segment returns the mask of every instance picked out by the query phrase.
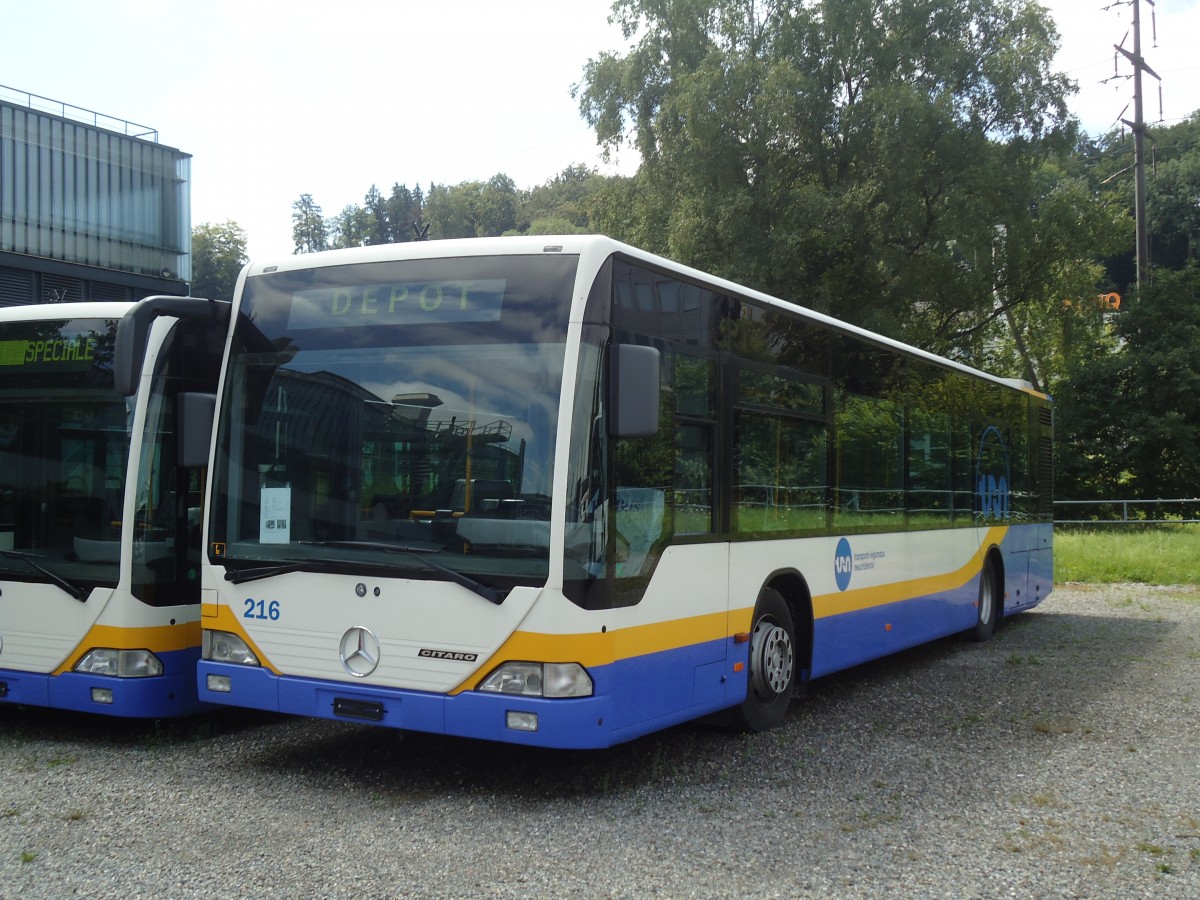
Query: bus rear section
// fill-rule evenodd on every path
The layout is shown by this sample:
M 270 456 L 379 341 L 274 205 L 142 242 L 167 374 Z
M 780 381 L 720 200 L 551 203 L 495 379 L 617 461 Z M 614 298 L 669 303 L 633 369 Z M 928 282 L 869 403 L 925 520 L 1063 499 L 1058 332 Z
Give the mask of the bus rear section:
M 218 345 L 165 320 L 156 327 L 135 396 L 128 398 L 114 388 L 113 361 L 118 321 L 132 306 L 125 303 L 84 303 L 49 307 L 17 307 L 0 313 L 0 702 L 130 717 L 167 717 L 199 711 L 193 671 L 199 655 L 199 540 L 202 499 L 200 470 L 180 467 L 176 459 L 175 400 L 181 390 L 202 385 L 214 390 Z
M 760 730 L 783 721 L 796 683 L 949 634 L 989 637 L 999 620 L 1039 603 L 1049 591 L 1049 401 L 1026 389 L 600 237 L 429 243 L 337 251 L 247 268 L 235 304 L 219 399 L 206 532 L 199 693 L 204 701 L 416 730 L 555 747 L 602 747 L 716 712 L 737 727 Z

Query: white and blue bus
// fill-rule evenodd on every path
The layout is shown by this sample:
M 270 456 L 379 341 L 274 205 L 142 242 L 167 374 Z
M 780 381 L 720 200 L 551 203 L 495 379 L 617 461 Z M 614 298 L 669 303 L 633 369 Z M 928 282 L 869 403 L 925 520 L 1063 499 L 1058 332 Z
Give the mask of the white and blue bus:
M 202 465 L 180 465 L 176 408 L 180 394 L 214 392 L 228 314 L 215 326 L 160 318 L 144 341 L 146 369 L 129 373 L 131 399 L 115 389 L 114 370 L 118 325 L 133 303 L 89 302 L 0 308 L 0 702 L 133 717 L 165 717 L 193 713 L 202 708 L 195 686 L 195 667 L 200 653 L 200 548 Z
M 199 696 L 209 702 L 468 737 L 565 748 L 601 748 L 698 717 L 714 715 L 757 731 L 782 722 L 797 684 L 949 634 L 988 638 L 1000 620 L 1037 604 L 1051 591 L 1051 405 L 1042 394 L 611 240 L 590 236 L 425 242 L 334 251 L 248 266 L 239 277 L 219 391 L 206 523 Z

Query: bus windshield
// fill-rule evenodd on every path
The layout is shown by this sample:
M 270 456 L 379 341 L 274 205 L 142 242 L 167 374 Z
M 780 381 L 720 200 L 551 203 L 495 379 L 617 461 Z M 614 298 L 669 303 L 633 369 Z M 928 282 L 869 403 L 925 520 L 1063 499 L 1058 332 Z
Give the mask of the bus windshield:
M 73 593 L 94 586 L 117 585 L 124 485 L 129 449 L 130 404 L 113 389 L 112 358 L 116 321 L 103 319 L 73 319 L 50 321 L 14 321 L 0 324 L 0 577 L 18 581 L 55 583 Z
M 247 279 L 228 363 L 214 481 L 210 554 L 235 580 L 282 570 L 373 571 L 405 577 L 457 580 L 493 586 L 538 582 L 548 568 L 550 495 L 568 309 L 576 262 L 571 255 L 398 261 L 274 273 Z

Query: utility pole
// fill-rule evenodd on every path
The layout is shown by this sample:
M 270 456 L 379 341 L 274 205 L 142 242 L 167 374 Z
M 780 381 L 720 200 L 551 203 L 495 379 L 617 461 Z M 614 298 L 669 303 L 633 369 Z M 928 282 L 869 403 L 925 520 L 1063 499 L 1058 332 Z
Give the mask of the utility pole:
M 1114 48 L 1131 63 L 1134 69 L 1134 121 L 1122 119 L 1123 123 L 1130 127 L 1134 137 L 1135 157 L 1135 208 L 1137 284 L 1140 292 L 1148 283 L 1150 274 L 1148 226 L 1146 216 L 1145 157 L 1144 147 L 1146 127 L 1143 112 L 1142 71 L 1147 72 L 1161 82 L 1161 78 L 1150 67 L 1141 56 L 1140 0 L 1130 0 L 1133 12 L 1132 24 L 1133 40 L 1133 52 L 1129 52 L 1119 45 Z M 1152 8 L 1156 0 L 1145 0 Z

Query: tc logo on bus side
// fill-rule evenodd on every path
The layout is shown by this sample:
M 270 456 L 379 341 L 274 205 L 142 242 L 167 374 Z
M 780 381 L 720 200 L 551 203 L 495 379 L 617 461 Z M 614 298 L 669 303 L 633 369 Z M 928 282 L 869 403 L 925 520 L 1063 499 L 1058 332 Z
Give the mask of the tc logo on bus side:
M 1009 455 L 1000 430 L 994 426 L 990 426 L 982 432 L 976 466 L 976 490 L 975 505 L 977 517 L 984 519 L 1008 519 L 1010 514 L 1011 488 L 1011 475 Z
M 841 538 L 835 551 L 834 566 L 835 578 L 839 591 L 844 591 L 848 588 L 853 570 L 853 557 L 850 544 L 846 538 Z

